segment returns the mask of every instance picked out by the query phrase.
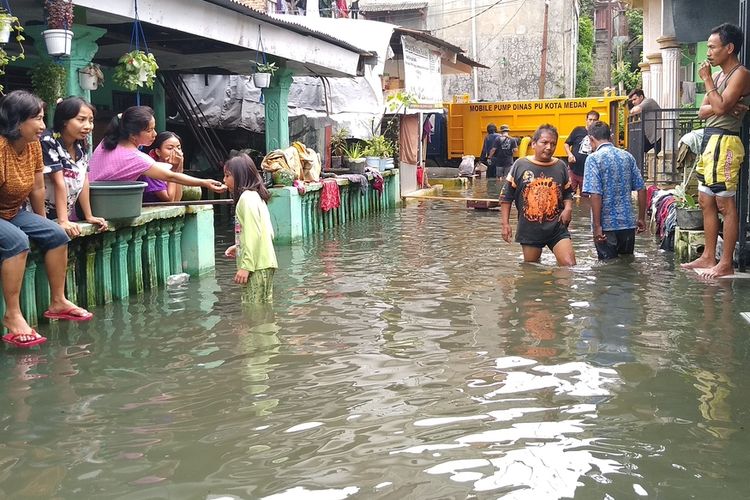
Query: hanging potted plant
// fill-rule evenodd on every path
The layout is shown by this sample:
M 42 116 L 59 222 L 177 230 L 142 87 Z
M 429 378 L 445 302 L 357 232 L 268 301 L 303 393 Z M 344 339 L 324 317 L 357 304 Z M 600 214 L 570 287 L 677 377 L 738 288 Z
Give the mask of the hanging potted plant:
M 42 32 L 47 47 L 47 51 L 50 56 L 70 56 L 73 33 L 72 29 L 73 19 L 73 5 L 72 0 L 45 0 L 45 9 L 47 13 L 47 23 L 48 29 Z
M 258 88 L 269 88 L 271 78 L 279 68 L 274 62 L 263 63 L 255 61 L 257 71 L 252 76 L 254 85 Z
M 79 84 L 83 90 L 96 90 L 103 85 L 104 79 L 104 75 L 100 65 L 96 63 L 91 62 L 78 70 Z
M 0 9 L 0 23 L 6 23 L 9 28 L 8 37 L 5 41 L 9 41 L 11 31 L 16 31 L 15 39 L 19 45 L 19 53 L 11 56 L 7 54 L 7 53 L 2 45 L 0 45 L 0 77 L 5 76 L 5 68 L 8 64 L 17 60 L 21 60 L 25 59 L 25 51 L 22 43 L 25 38 L 22 33 L 24 29 L 20 24 L 18 18 L 10 14 L 4 10 Z M 1 83 L 0 86 L 0 95 L 2 95 L 4 87 Z
M 66 90 L 66 84 L 67 80 L 65 67 L 48 60 L 37 66 L 31 71 L 32 86 L 34 93 L 48 105 L 54 105 L 59 98 L 63 97 Z
M 3 9 L 0 9 L 0 43 L 6 43 L 10 40 L 11 32 L 14 28 L 13 29 L 14 24 L 18 24 L 18 18 L 12 15 Z
M 159 68 L 153 53 L 146 53 L 140 50 L 134 50 L 125 54 L 119 59 L 113 76 L 113 80 L 122 87 L 134 92 L 139 88 L 146 87 L 152 90 L 156 76 L 156 72 Z

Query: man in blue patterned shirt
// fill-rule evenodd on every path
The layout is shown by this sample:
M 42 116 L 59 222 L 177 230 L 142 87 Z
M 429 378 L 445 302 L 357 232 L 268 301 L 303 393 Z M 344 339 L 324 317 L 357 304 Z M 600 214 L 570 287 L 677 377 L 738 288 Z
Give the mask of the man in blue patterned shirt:
M 633 254 L 636 232 L 640 233 L 645 230 L 646 195 L 645 184 L 633 156 L 626 151 L 615 147 L 610 141 L 611 133 L 609 126 L 600 120 L 589 126 L 588 130 L 593 151 L 585 161 L 584 178 L 582 191 L 591 194 L 591 212 L 594 243 L 600 260 L 608 260 L 620 255 Z M 638 213 L 637 220 L 633 212 L 631 191 L 638 191 Z

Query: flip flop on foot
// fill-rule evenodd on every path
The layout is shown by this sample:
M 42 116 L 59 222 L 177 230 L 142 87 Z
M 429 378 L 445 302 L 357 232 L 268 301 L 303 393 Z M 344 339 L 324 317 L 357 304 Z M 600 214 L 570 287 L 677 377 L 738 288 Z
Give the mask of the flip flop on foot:
M 23 348 L 28 348 L 46 342 L 47 338 L 38 334 L 33 328 L 29 333 L 9 333 L 1 337 L 3 341 L 16 347 Z M 31 340 L 21 340 L 25 337 L 31 337 Z
M 93 319 L 93 313 L 89 312 L 82 308 L 75 306 L 58 312 L 55 312 L 48 310 L 43 313 L 44 317 L 51 320 L 87 321 Z

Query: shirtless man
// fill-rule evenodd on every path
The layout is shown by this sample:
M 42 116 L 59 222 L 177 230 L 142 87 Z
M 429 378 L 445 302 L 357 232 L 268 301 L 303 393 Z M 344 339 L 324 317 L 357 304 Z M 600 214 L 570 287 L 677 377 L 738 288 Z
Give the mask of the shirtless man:
M 737 211 L 736 196 L 740 168 L 745 152 L 739 136 L 739 131 L 750 102 L 750 71 L 740 64 L 738 57 L 745 36 L 740 28 L 727 22 L 711 30 L 707 46 L 707 61 L 700 66 L 699 75 L 705 84 L 706 94 L 699 112 L 699 117 L 707 121 L 696 171 L 699 182 L 699 202 L 703 212 L 705 243 L 705 248 L 701 256 L 694 261 L 681 265 L 685 269 L 706 269 L 701 275 L 711 278 L 734 274 L 733 255 L 738 236 L 739 220 Z M 716 263 L 716 251 L 719 228 L 719 212 L 723 217 L 723 252 L 720 261 Z M 722 70 L 714 77 L 711 73 L 711 66 L 719 66 Z

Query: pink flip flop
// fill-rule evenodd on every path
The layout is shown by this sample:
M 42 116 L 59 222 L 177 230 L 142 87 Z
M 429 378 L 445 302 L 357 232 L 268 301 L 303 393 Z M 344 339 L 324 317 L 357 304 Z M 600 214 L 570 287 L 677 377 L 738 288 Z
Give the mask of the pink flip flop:
M 16 347 L 23 348 L 28 348 L 37 345 L 41 344 L 47 341 L 46 337 L 38 335 L 36 331 L 32 329 L 29 334 L 17 333 L 9 333 L 1 337 L 3 341 Z M 27 335 L 37 335 L 37 337 L 31 340 L 27 341 L 18 340 L 19 338 Z
M 87 321 L 92 319 L 94 315 L 90 312 L 86 311 L 82 308 L 78 307 L 72 307 L 66 310 L 58 312 L 53 312 L 48 310 L 43 313 L 43 316 L 48 319 L 55 320 L 84 321 Z M 76 311 L 84 311 L 86 314 L 78 315 L 72 313 Z

